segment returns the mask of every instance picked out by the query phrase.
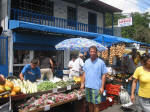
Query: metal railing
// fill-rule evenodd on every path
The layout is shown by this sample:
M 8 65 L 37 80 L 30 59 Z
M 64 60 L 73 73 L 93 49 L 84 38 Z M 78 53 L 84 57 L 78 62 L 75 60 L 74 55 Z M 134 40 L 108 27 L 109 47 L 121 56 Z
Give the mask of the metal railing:
M 39 14 L 23 10 L 17 9 L 11 9 L 11 18 L 12 20 L 16 20 L 28 22 L 44 25 L 52 26 L 56 27 L 69 29 L 81 31 L 90 32 L 92 32 L 99 33 L 104 34 L 102 33 L 112 35 L 112 29 L 110 28 L 105 28 L 93 25 L 90 25 L 78 22 L 75 21 L 62 18 L 58 18 L 53 16 L 49 16 L 41 14 Z

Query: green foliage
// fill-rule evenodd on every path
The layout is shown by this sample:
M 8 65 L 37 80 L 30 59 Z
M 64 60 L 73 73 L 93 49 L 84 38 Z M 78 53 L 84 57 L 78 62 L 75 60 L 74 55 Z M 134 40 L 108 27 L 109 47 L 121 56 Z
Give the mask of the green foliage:
M 121 31 L 122 37 L 130 38 L 134 38 L 132 39 L 143 42 L 150 43 L 150 30 L 149 26 L 150 20 L 150 14 L 148 12 L 144 13 L 140 13 L 136 12 L 134 13 L 131 14 L 131 15 L 133 23 L 133 25 L 131 26 L 122 27 L 122 33 Z M 112 24 L 112 15 L 110 14 L 106 14 L 106 26 L 111 26 Z M 118 19 L 125 18 L 128 16 L 120 15 L 114 15 L 114 25 L 117 25 L 118 23 Z
M 108 13 L 106 13 L 105 17 L 106 25 L 105 23 L 106 27 L 112 26 L 112 14 Z M 127 16 L 121 15 L 114 15 L 114 25 L 117 25 L 118 23 L 118 19 L 125 18 Z

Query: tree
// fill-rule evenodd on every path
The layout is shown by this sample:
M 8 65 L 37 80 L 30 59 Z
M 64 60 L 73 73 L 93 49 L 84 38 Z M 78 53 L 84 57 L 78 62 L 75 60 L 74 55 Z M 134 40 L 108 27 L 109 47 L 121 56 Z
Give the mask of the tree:
M 133 25 L 131 26 L 122 27 L 122 33 L 121 31 L 122 37 L 129 38 L 133 38 L 135 40 L 142 42 L 150 43 L 150 30 L 149 26 L 150 20 L 150 14 L 148 12 L 144 13 L 140 13 L 136 12 L 135 13 L 131 13 L 131 15 L 129 16 L 131 16 L 133 21 Z M 122 15 L 114 15 L 114 25 L 117 25 L 118 19 L 125 18 L 128 16 Z M 111 20 L 110 14 L 106 16 L 106 25 L 109 26 L 111 25 L 110 18 Z

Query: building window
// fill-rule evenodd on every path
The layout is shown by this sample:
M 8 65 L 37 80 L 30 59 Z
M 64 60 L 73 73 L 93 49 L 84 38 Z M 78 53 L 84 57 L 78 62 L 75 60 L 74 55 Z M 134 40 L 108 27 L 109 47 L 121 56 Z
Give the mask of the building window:
M 32 12 L 35 13 L 46 15 L 51 16 L 53 16 L 54 7 L 54 3 L 52 1 L 48 0 L 12 0 L 11 5 L 12 8 L 19 9 Z
M 76 8 L 68 7 L 67 10 L 67 20 L 68 18 L 67 23 L 68 26 L 72 26 L 75 27 L 76 26 L 77 16 L 76 12 Z

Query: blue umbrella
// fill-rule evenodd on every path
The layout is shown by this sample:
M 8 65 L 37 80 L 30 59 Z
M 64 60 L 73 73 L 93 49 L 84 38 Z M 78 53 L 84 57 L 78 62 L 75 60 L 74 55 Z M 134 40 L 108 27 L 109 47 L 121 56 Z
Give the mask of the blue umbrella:
M 99 51 L 103 51 L 107 49 L 107 48 L 102 45 L 99 43 L 93 40 L 92 40 L 85 38 L 69 38 L 71 39 L 67 39 L 57 44 L 55 47 L 57 50 L 73 50 L 71 51 L 76 50 L 78 50 L 84 52 L 89 50 L 90 46 L 96 46 L 98 50 Z

